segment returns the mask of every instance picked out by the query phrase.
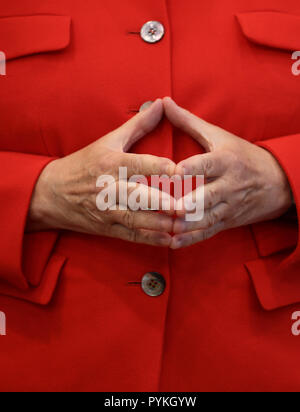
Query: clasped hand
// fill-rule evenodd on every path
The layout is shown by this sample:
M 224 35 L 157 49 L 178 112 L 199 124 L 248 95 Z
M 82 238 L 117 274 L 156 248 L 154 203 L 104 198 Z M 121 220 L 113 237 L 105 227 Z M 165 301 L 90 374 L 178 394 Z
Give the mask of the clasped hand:
M 27 231 L 37 231 L 53 229 L 61 229 L 97 235 L 113 237 L 133 242 L 175 249 L 183 248 L 208 239 L 225 230 L 279 217 L 285 213 L 292 204 L 292 195 L 288 179 L 277 161 L 268 151 L 207 122 L 180 107 L 170 98 L 156 100 L 151 107 L 140 113 L 116 130 L 101 138 L 89 146 L 69 156 L 51 162 L 43 171 L 38 181 L 32 198 L 27 225 Z M 99 176 L 108 175 L 115 177 L 118 186 L 130 194 L 136 186 L 118 179 L 120 167 L 127 167 L 128 176 L 138 175 L 149 176 L 154 175 L 205 176 L 206 182 L 204 189 L 204 217 L 199 221 L 188 222 L 185 218 L 187 210 L 183 207 L 176 211 L 178 201 L 185 205 L 185 199 L 174 200 L 169 194 L 140 184 L 139 190 L 146 191 L 150 201 L 153 196 L 159 197 L 159 213 L 155 211 L 137 210 L 133 211 L 120 207 L 116 210 L 99 211 L 96 205 L 96 198 L 99 193 L 96 183 Z M 197 155 L 176 164 L 169 159 L 148 155 L 142 155 L 127 153 L 133 144 L 155 129 L 165 114 L 173 125 L 192 137 L 205 149 L 206 153 Z M 169 200 L 170 210 L 164 210 L 163 204 Z M 196 191 L 191 194 L 196 201 Z

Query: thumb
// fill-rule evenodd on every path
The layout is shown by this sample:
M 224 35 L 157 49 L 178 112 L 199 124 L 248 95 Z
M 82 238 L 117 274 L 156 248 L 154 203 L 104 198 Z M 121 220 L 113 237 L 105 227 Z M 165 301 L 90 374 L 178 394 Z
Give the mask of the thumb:
M 123 152 L 127 152 L 136 142 L 152 131 L 157 127 L 161 120 L 164 114 L 163 107 L 162 99 L 157 99 L 150 107 L 144 110 L 135 116 L 120 127 L 100 140 L 102 144 L 103 143 L 111 149 Z
M 204 149 L 208 152 L 212 152 L 222 143 L 223 139 L 223 134 L 221 129 L 207 122 L 188 111 L 182 108 L 175 103 L 169 96 L 163 99 L 164 110 L 167 117 L 172 124 L 176 127 L 180 129 L 192 137 L 202 145 Z

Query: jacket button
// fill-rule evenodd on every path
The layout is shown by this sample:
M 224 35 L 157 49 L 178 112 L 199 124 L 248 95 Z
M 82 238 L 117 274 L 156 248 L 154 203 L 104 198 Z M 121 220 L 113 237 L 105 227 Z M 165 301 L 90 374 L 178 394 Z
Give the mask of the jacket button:
M 165 32 L 164 26 L 159 22 L 155 21 L 151 21 L 144 24 L 144 25 L 141 30 L 141 37 L 145 42 L 150 43 L 156 43 L 160 41 L 164 36 Z
M 166 282 L 164 278 L 161 274 L 154 272 L 150 272 L 145 274 L 142 280 L 142 288 L 145 293 L 149 296 L 153 297 L 157 297 L 163 294 L 165 290 L 166 286 Z
M 140 108 L 139 111 L 141 112 L 149 108 L 153 103 L 153 101 L 149 101 L 145 102 Z

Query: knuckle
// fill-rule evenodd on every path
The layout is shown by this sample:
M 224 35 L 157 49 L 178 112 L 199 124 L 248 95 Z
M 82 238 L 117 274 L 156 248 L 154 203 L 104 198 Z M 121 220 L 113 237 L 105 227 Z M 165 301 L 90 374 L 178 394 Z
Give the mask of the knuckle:
M 130 241 L 134 243 L 137 243 L 138 239 L 138 231 L 136 230 L 132 230 L 131 232 L 130 230 L 129 239 Z
M 109 223 L 104 223 L 106 224 L 101 225 L 99 232 L 102 236 L 110 236 L 111 234 L 111 224 Z
M 217 212 L 213 211 L 212 211 L 208 213 L 207 220 L 207 228 L 212 228 L 219 220 L 219 214 Z
M 144 155 L 142 159 L 143 159 L 143 164 L 144 166 L 149 165 L 148 169 L 149 168 L 151 168 L 151 173 L 154 174 L 161 175 L 167 173 L 169 166 L 169 165 L 173 163 L 167 159 L 162 158 L 151 155 Z
M 153 240 L 153 236 L 150 232 L 146 231 L 143 233 L 144 241 L 146 241 L 148 244 L 148 242 L 152 242 Z
M 191 235 L 190 239 L 189 244 L 192 244 L 190 245 L 197 243 L 202 240 L 202 233 L 200 232 L 201 233 L 196 232 L 192 232 Z
M 141 157 L 137 155 L 135 155 L 131 157 L 129 164 L 129 166 L 133 174 L 139 174 L 142 169 L 142 164 L 143 162 Z
M 203 170 L 205 175 L 208 174 L 213 171 L 214 167 L 214 161 L 210 156 L 206 158 L 205 159 L 203 162 Z
M 199 174 L 199 163 L 194 161 L 195 162 L 191 163 L 188 169 L 189 170 L 188 174 L 193 176 L 197 176 L 195 175 Z M 204 164 L 203 167 L 201 170 L 201 174 L 204 174 Z
M 216 233 L 215 229 L 211 229 L 203 231 L 202 236 L 202 240 L 204 241 L 208 240 L 213 237 Z
M 126 211 L 124 211 L 123 219 L 124 225 L 130 229 L 133 229 L 135 226 L 135 214 L 128 210 Z
M 99 166 L 101 169 L 102 174 L 113 174 L 113 173 L 119 165 L 120 163 L 120 159 L 118 159 L 115 153 L 110 151 L 108 151 L 105 155 L 101 157 L 101 161 L 99 162 Z
M 214 189 L 209 189 L 208 193 L 208 197 L 207 206 L 208 208 L 212 208 L 215 203 L 215 199 L 216 200 L 218 196 L 218 192 Z
M 202 240 L 201 238 L 202 241 L 208 240 L 209 236 L 209 233 L 206 229 L 205 231 L 203 231 L 201 236 Z

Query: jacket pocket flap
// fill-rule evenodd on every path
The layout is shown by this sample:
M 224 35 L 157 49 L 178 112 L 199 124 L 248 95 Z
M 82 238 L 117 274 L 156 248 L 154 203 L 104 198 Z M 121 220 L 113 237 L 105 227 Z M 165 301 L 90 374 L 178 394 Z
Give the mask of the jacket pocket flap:
M 252 225 L 253 234 L 255 238 L 256 243 L 259 253 L 260 257 L 267 257 L 277 253 L 296 248 L 299 240 L 297 217 L 289 219 L 288 214 L 284 217 L 276 220 L 259 223 Z
M 298 262 L 287 264 L 290 253 L 286 252 L 271 257 L 258 259 L 247 263 L 245 265 L 252 280 L 259 300 L 263 308 L 269 311 L 295 304 L 300 302 L 300 263 Z
M 44 52 L 57 51 L 66 48 L 70 42 L 70 33 L 71 17 L 65 16 L 37 15 L 39 16 L 12 17 L 6 18 L 0 18 L 0 49 L 5 55 L 7 60 L 25 56 Z
M 33 303 L 41 305 L 47 305 L 49 304 L 56 289 L 57 283 L 61 272 L 63 268 L 66 261 L 66 258 L 55 253 L 51 258 L 43 274 L 42 279 L 38 287 L 31 287 L 26 290 L 20 290 L 10 286 L 3 283 L 0 284 L 0 295 L 8 296 L 14 298 L 24 300 Z
M 249 40 L 257 44 L 279 49 L 293 51 L 300 50 L 300 16 L 271 11 L 269 12 L 258 12 L 240 13 L 236 15 L 244 35 Z

